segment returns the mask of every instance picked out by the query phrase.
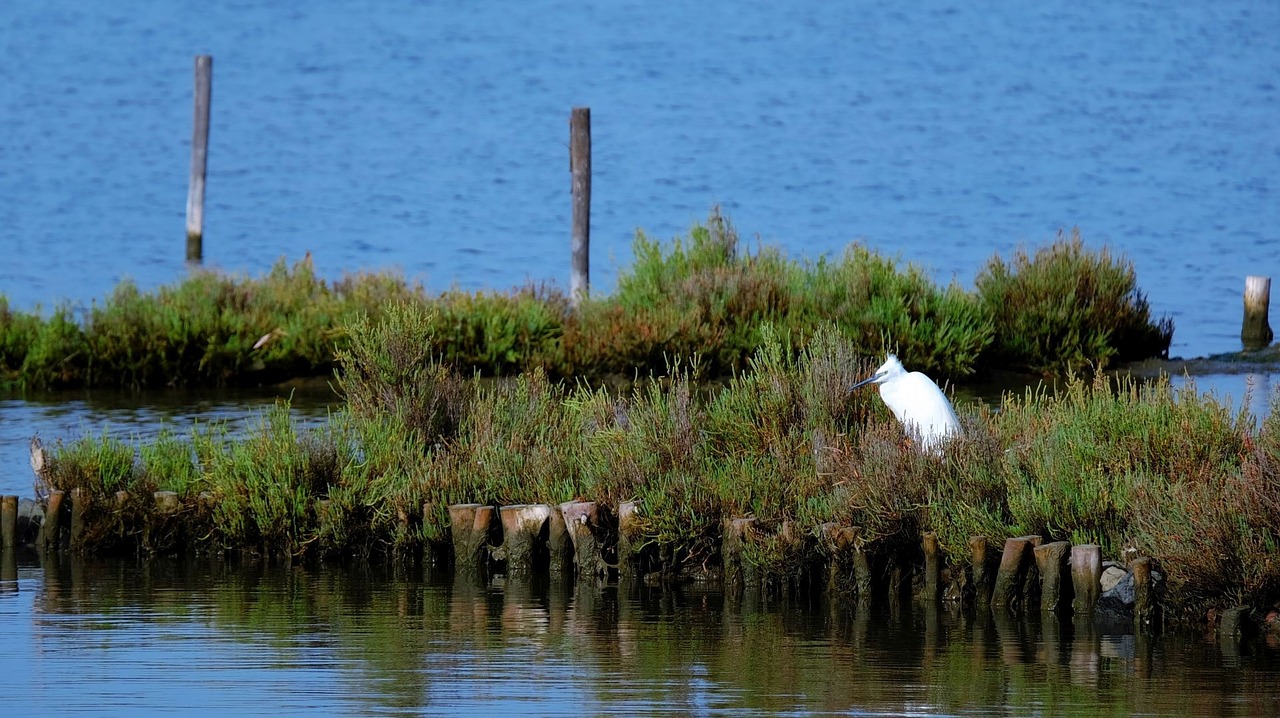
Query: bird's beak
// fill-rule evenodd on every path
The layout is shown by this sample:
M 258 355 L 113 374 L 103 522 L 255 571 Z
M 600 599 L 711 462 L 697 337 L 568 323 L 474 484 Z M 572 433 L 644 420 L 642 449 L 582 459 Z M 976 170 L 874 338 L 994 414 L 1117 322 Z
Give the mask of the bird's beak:
M 856 383 L 850 387 L 850 391 L 851 391 L 867 384 L 874 382 L 878 378 L 879 374 L 874 374 L 866 379 L 865 379 Z

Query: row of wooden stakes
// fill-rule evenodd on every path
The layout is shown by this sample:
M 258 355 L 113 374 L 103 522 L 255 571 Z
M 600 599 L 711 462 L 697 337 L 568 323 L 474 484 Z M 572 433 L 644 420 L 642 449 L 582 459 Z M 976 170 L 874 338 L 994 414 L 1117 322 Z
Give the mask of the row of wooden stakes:
M 868 604 L 880 596 L 894 600 L 908 595 L 923 601 L 968 600 L 998 610 L 1038 610 L 1065 618 L 1094 616 L 1101 596 L 1103 563 L 1099 545 L 1072 545 L 1064 541 L 1044 543 L 1039 535 L 1007 538 L 998 554 L 986 536 L 968 539 L 969 561 L 946 566 L 937 535 L 928 531 L 921 536 L 919 550 L 886 557 L 864 548 L 857 528 L 824 523 L 817 532 L 807 532 L 784 520 L 772 538 L 797 546 L 813 539 L 822 543 L 823 566 L 809 566 L 791 575 L 808 584 L 851 593 L 858 602 Z M 511 576 L 548 570 L 552 575 L 574 575 L 578 580 L 603 581 L 615 576 L 663 581 L 664 558 L 654 555 L 655 546 L 644 538 L 642 510 L 634 501 L 621 503 L 616 512 L 596 502 L 574 501 L 558 505 L 530 504 L 503 506 L 460 504 L 449 506 L 450 542 L 433 547 L 435 558 L 451 561 L 454 571 L 480 574 L 499 571 Z M 80 491 L 52 491 L 35 515 L 19 517 L 17 496 L 5 496 L 0 503 L 0 545 L 9 548 L 28 542 L 47 552 L 81 546 L 86 502 L 79 500 Z M 768 584 L 776 573 L 752 563 L 748 547 L 768 536 L 760 521 L 751 517 L 726 520 L 722 528 L 718 577 L 730 593 Z M 1160 614 L 1153 559 L 1139 556 L 1127 563 L 1133 582 L 1132 605 L 1124 607 L 1136 630 L 1148 632 L 1158 629 Z M 156 513 L 163 515 L 178 512 L 181 498 L 171 490 L 154 492 Z M 432 506 L 424 506 L 424 515 L 432 514 Z

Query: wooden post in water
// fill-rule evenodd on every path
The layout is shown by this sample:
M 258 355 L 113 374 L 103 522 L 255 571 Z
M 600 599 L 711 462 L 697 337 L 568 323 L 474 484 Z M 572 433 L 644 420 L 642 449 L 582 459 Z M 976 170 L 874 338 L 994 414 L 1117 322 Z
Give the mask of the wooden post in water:
M 560 509 L 575 552 L 575 563 L 578 581 L 593 581 L 606 575 L 608 565 L 605 559 L 602 543 L 596 534 L 603 528 L 604 518 L 602 509 L 594 502 L 567 502 L 560 505 Z
M 1159 608 L 1157 603 L 1152 574 L 1152 559 L 1148 557 L 1138 557 L 1131 564 L 1134 581 L 1134 630 L 1138 634 L 1158 632 L 1160 623 Z
M 989 569 L 988 546 L 988 539 L 984 536 L 972 536 L 967 540 L 971 558 L 971 569 L 975 601 L 978 606 L 988 606 L 991 599 L 993 577 Z
M 1269 305 L 1270 278 L 1259 276 L 1247 276 L 1244 294 L 1244 315 L 1241 336 L 1242 342 L 1246 349 L 1258 349 L 1266 347 L 1272 341 L 1273 333 L 1268 321 Z
M 545 562 L 547 529 L 552 510 L 548 504 L 528 504 L 523 505 L 504 506 L 500 510 L 503 531 L 503 548 L 506 554 L 508 575 L 529 575 Z
M 641 522 L 638 504 L 634 500 L 620 503 L 618 510 L 618 565 L 620 573 L 624 575 L 632 575 L 638 572 L 640 562 Z
M 64 491 L 55 489 L 50 492 L 46 505 L 44 521 L 41 527 L 42 540 L 42 549 L 46 552 L 57 551 L 61 546 L 62 522 L 62 506 L 64 498 Z
M 856 591 L 856 601 L 858 608 L 863 609 L 868 608 L 872 602 L 874 587 L 873 577 L 870 559 L 863 546 L 855 546 L 853 556 L 854 580 Z
M 82 548 L 83 537 L 85 526 L 85 516 L 89 506 L 89 493 L 82 488 L 74 488 L 71 492 L 70 544 L 74 551 Z
M 12 549 L 17 547 L 17 525 L 18 497 L 14 495 L 5 495 L 0 501 L 0 549 Z
M 186 218 L 186 260 L 191 263 L 200 263 L 202 259 L 203 222 L 208 143 L 210 123 L 212 57 L 207 55 L 200 55 L 195 58 L 194 109 L 192 155 Z
M 1063 603 L 1064 583 L 1071 547 L 1070 543 L 1065 541 L 1057 541 L 1034 548 L 1034 556 L 1041 579 L 1041 592 L 1040 607 L 1043 612 L 1063 615 L 1066 607 Z M 1068 590 L 1071 584 L 1066 584 Z
M 921 541 L 922 549 L 924 554 L 925 566 L 924 578 L 925 582 L 924 591 L 925 602 L 936 603 L 941 601 L 942 592 L 941 569 L 941 558 L 939 554 L 939 541 L 935 532 L 930 531 L 923 534 Z
M 570 298 L 575 306 L 589 293 L 589 245 L 591 178 L 591 148 L 590 109 L 586 107 L 574 107 L 571 112 L 570 127 L 570 154 L 572 213 L 572 248 L 570 290 Z
M 1100 595 L 1102 567 L 1100 546 L 1093 544 L 1077 545 L 1071 549 L 1070 560 L 1073 590 L 1074 595 L 1073 606 L 1076 618 L 1092 618 Z
M 460 573 L 479 574 L 488 570 L 488 539 L 494 516 L 494 507 L 477 504 L 456 504 L 449 507 L 451 534 L 454 552 L 456 571 Z
M 157 513 L 163 515 L 177 512 L 179 508 L 179 496 L 177 492 L 173 491 L 155 491 L 153 496 Z
M 574 562 L 574 550 L 572 542 L 563 514 L 559 506 L 554 506 L 549 519 L 548 537 L 547 541 L 549 558 L 549 572 L 554 577 L 572 575 Z
M 992 607 L 1013 610 L 1020 608 L 1024 594 L 1024 584 L 1034 560 L 1032 556 L 1033 544 L 1029 536 L 1006 539 L 998 571 L 995 580 L 992 599 Z
M 754 569 L 743 559 L 743 552 L 747 543 L 751 541 L 757 530 L 757 518 L 735 518 L 725 520 L 722 527 L 721 551 L 723 572 L 723 580 L 726 593 L 735 597 L 742 592 L 746 585 L 755 582 Z

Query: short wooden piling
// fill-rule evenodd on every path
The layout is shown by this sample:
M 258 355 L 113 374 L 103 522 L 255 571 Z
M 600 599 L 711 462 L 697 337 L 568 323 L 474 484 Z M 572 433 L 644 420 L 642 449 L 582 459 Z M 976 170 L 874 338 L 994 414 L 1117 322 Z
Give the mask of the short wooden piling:
M 484 573 L 489 567 L 489 536 L 495 516 L 494 507 L 480 504 L 457 504 L 449 506 L 451 536 L 454 552 L 455 570 L 461 573 L 472 574 Z
M 1138 557 L 1130 565 L 1134 580 L 1134 624 L 1135 632 L 1139 634 L 1155 632 L 1159 630 L 1160 622 L 1159 608 L 1153 582 L 1152 569 L 1152 559 L 1148 557 Z
M 594 502 L 567 502 L 559 505 L 566 526 L 567 532 L 574 547 L 576 576 L 579 581 L 595 580 L 606 576 L 608 567 L 601 538 L 596 534 L 604 532 L 604 518 L 602 509 Z
M 180 506 L 178 493 L 173 491 L 156 491 L 153 496 L 157 513 L 164 515 L 171 514 L 177 512 Z
M 14 495 L 4 495 L 0 501 L 0 548 L 7 549 L 17 548 L 17 533 L 18 496 Z
M 1243 636 L 1245 628 L 1245 621 L 1252 613 L 1252 607 L 1240 606 L 1223 610 L 1219 617 L 1217 628 L 1217 636 L 1220 641 L 1237 639 Z
M 939 541 L 935 532 L 930 531 L 922 534 L 921 541 L 925 564 L 924 581 L 924 600 L 933 604 L 941 601 L 942 594 L 941 565 L 941 558 L 939 554 Z
M 78 551 L 82 546 L 85 527 L 85 517 L 89 507 L 90 497 L 88 492 L 81 488 L 76 488 L 71 490 L 70 545 Z
M 546 563 L 546 549 L 551 506 L 543 504 L 502 506 L 500 513 L 503 530 L 503 548 L 506 554 L 508 574 L 527 575 Z
M 203 223 L 208 144 L 210 121 L 212 57 L 205 55 L 195 57 L 194 110 L 192 153 L 186 220 L 186 261 L 199 264 L 202 259 Z
M 1241 334 L 1242 342 L 1248 350 L 1266 347 L 1273 338 L 1273 332 L 1269 324 L 1269 302 L 1270 278 L 1259 276 L 1247 276 L 1244 294 L 1244 315 Z
M 574 559 L 574 549 L 571 538 L 560 507 L 556 506 L 552 510 L 549 520 L 547 546 L 548 550 L 549 572 L 554 578 L 573 573 Z
M 570 299 L 575 305 L 589 293 L 589 240 L 591 184 L 591 146 L 590 109 L 586 107 L 574 107 L 571 112 L 570 125 L 570 155 L 572 210 L 572 248 L 570 290 Z
M 863 547 L 855 547 L 853 554 L 854 582 L 856 593 L 856 602 L 859 608 L 865 608 L 870 606 L 873 598 L 874 584 L 870 557 Z
M 1058 541 L 1033 548 L 1034 557 L 1041 581 L 1040 608 L 1042 612 L 1065 615 L 1069 602 L 1069 597 L 1065 599 L 1068 603 L 1064 603 L 1064 592 L 1069 592 L 1070 584 L 1064 586 L 1071 549 L 1070 542 Z
M 721 552 L 721 561 L 723 569 L 723 580 L 726 592 L 735 595 L 741 592 L 745 586 L 755 582 L 755 570 L 744 558 L 744 549 L 758 531 L 758 523 L 755 517 L 726 519 L 722 527 Z
M 633 574 L 639 569 L 642 523 L 637 502 L 633 501 L 627 501 L 620 504 L 618 510 L 618 564 L 620 573 L 628 575 Z
M 62 522 L 64 491 L 55 489 L 50 492 L 46 503 L 44 521 L 41 527 L 42 543 L 42 549 L 46 552 L 56 551 L 61 548 L 62 534 Z
M 1085 544 L 1072 547 L 1070 554 L 1070 563 L 1074 598 L 1073 605 L 1075 617 L 1092 617 L 1101 592 L 1101 579 L 1102 571 L 1101 550 L 1099 546 L 1094 544 Z
M 994 585 L 991 604 L 993 608 L 1000 608 L 1015 610 L 1021 607 L 1024 595 L 1024 584 L 1034 560 L 1032 556 L 1033 544 L 1030 537 L 1018 537 L 1006 539 Z
M 967 541 L 970 552 L 971 571 L 975 601 L 980 606 L 987 606 L 991 599 L 993 587 L 993 576 L 989 568 L 990 561 L 988 548 L 989 544 L 986 536 L 971 536 Z

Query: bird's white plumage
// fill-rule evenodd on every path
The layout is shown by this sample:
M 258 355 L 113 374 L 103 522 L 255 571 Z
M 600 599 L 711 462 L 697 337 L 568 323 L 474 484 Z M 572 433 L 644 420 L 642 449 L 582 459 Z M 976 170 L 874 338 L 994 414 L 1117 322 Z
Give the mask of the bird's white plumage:
M 881 397 L 909 435 L 918 441 L 922 450 L 939 453 L 947 440 L 960 434 L 961 430 L 958 418 L 950 402 L 934 382 L 921 372 L 907 372 L 895 355 L 890 354 L 883 365 L 869 378 L 854 385 L 854 389 L 869 383 L 878 384 Z

